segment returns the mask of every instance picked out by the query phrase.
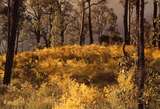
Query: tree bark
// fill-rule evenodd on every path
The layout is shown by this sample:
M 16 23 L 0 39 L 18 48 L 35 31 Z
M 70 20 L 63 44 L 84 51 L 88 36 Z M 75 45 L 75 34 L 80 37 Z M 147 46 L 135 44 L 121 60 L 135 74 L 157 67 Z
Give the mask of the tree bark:
M 81 24 L 80 37 L 80 45 L 84 45 L 85 43 L 84 29 L 84 25 L 85 17 L 85 4 L 84 0 L 82 0 L 82 14 L 81 18 L 82 16 L 81 20 Z
M 145 75 L 146 75 L 145 72 L 145 62 L 144 47 L 144 0 L 140 0 L 140 8 L 141 6 L 140 13 L 140 24 L 139 22 L 140 26 L 139 25 L 140 29 L 139 27 L 140 32 L 139 30 L 138 44 L 139 48 L 138 46 L 138 92 L 139 90 L 138 95 L 138 109 L 145 109 L 145 104 L 144 97 L 143 93 L 144 95 L 144 91 Z
M 159 32 L 158 41 L 158 47 L 160 50 L 160 32 L 158 31 Z M 158 2 L 159 12 L 158 18 L 160 21 L 160 1 Z M 158 27 L 159 29 L 160 31 L 160 26 Z M 159 25 L 160 25 L 160 24 L 159 23 Z
M 49 20 L 49 24 L 50 22 L 49 27 L 49 33 L 48 40 L 46 40 L 46 46 L 47 48 L 51 47 L 52 40 L 51 42 L 52 36 L 52 26 L 53 28 L 52 22 L 53 18 L 52 17 L 52 12 L 53 8 L 52 5 L 50 9 Z
M 38 26 L 38 30 L 35 30 L 36 39 L 37 43 L 37 48 L 41 47 L 40 46 L 41 33 L 41 32 Z
M 19 18 L 20 17 L 19 14 L 19 8 L 21 4 L 20 0 L 14 0 L 10 1 L 10 0 L 8 2 L 9 6 L 8 4 L 9 7 L 8 12 L 9 10 L 8 15 L 8 44 L 6 58 L 5 71 L 4 75 L 3 84 L 8 85 L 10 84 L 11 80 L 12 70 L 14 57 L 15 49 L 16 35 L 18 26 Z
M 17 28 L 17 34 L 16 41 L 15 52 L 16 56 L 18 52 L 19 42 L 19 38 L 20 30 L 21 29 Z
M 60 32 L 61 38 L 61 45 L 64 45 L 64 36 L 65 30 L 61 30 L 61 34 Z
M 128 12 L 129 6 L 129 0 L 125 0 L 124 11 L 124 22 L 123 20 L 124 26 L 124 36 L 123 49 L 123 53 L 125 57 L 127 54 L 126 50 L 125 49 L 126 45 L 129 45 L 130 41 L 129 36 L 128 23 L 128 18 L 129 10 Z
M 50 48 L 51 46 L 51 40 L 49 40 L 46 36 L 42 36 L 42 38 L 43 38 L 45 42 L 45 46 L 46 48 Z
M 130 44 L 130 40 L 128 26 L 128 13 L 129 5 L 129 1 L 127 0 L 125 0 L 124 13 L 124 42 L 127 46 L 128 45 Z
M 138 57 L 139 55 L 139 44 L 138 46 L 139 42 L 139 38 L 140 34 L 139 36 L 140 28 L 139 30 L 140 27 L 139 22 L 140 18 L 139 20 L 140 12 L 140 0 L 136 0 L 136 25 L 137 23 L 136 28 L 137 34 L 136 32 L 137 37 L 138 41 L 137 39 L 138 52 Z M 138 66 L 139 64 L 139 59 L 138 61 Z
M 128 15 L 129 13 L 128 18 L 128 32 L 129 42 L 130 45 L 131 41 L 131 18 L 132 12 L 131 14 L 132 8 L 131 10 L 132 6 L 130 5 L 132 5 L 130 0 L 129 1 L 129 10 Z
M 157 41 L 156 39 L 157 35 L 157 31 L 158 33 L 157 28 L 157 22 L 156 22 L 158 11 L 158 5 L 156 0 L 154 0 L 153 3 L 154 7 L 153 14 L 153 22 L 154 34 L 152 43 L 155 48 L 157 44 L 156 45 Z
M 88 4 L 89 9 L 88 7 L 89 12 L 88 15 L 89 13 L 88 17 L 89 29 L 89 30 L 90 44 L 93 44 L 94 42 L 93 37 L 92 24 L 91 11 L 91 0 L 87 0 Z

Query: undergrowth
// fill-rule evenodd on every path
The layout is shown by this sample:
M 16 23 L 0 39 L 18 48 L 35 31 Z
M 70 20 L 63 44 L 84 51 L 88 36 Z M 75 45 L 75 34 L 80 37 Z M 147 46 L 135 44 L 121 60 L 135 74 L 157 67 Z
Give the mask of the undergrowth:
M 128 53 L 128 57 L 123 57 L 122 47 L 117 45 L 110 46 L 104 47 L 106 46 L 91 45 L 82 47 L 77 45 L 72 46 L 68 46 L 39 50 L 33 52 L 29 52 L 19 53 L 15 58 L 13 73 L 12 78 L 12 85 L 6 88 L 2 85 L 2 81 L 4 70 L 5 60 L 5 56 L 0 56 L 0 85 L 0 109 L 137 109 L 137 92 L 135 76 L 136 76 L 136 61 L 137 59 L 136 50 L 133 46 L 129 46 L 125 49 Z M 145 49 L 146 59 L 146 68 L 147 76 L 145 90 L 145 97 L 146 105 L 151 109 L 160 109 L 160 103 L 159 98 L 160 94 L 159 92 L 160 86 L 160 51 L 153 49 Z

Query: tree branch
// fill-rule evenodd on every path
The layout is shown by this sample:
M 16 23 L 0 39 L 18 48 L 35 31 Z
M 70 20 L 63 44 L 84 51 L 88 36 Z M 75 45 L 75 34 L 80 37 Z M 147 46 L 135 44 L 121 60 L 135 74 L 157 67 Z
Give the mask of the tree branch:
M 107 1 L 105 0 L 101 0 L 95 3 L 93 3 L 92 2 L 91 7 L 94 6 L 99 5 L 101 3 Z M 90 7 L 86 7 L 85 10 L 86 10 Z

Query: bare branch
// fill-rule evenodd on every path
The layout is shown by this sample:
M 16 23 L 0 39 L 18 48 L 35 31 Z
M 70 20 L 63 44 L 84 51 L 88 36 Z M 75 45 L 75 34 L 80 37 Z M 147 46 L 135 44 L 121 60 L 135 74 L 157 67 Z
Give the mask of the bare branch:
M 94 6 L 101 4 L 101 3 L 107 1 L 105 0 L 101 0 L 95 3 L 93 3 L 92 2 L 91 7 Z M 85 10 L 86 10 L 90 7 L 86 7 Z

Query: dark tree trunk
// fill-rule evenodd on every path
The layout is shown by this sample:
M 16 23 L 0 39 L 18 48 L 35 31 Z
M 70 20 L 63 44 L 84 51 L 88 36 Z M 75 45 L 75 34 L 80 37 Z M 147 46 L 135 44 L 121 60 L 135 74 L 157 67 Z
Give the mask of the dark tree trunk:
M 128 21 L 128 33 L 129 41 L 129 45 L 131 42 L 131 14 L 132 16 L 131 11 L 132 6 L 131 5 L 131 1 L 129 0 L 129 10 L 128 15 L 129 13 L 128 18 L 129 16 Z
M 159 32 L 158 41 L 158 47 L 160 50 L 160 31 L 157 31 Z M 159 13 L 158 17 L 160 21 L 160 1 L 157 3 L 159 3 L 158 6 L 159 4 L 158 8 L 159 6 Z M 158 27 L 159 29 L 160 30 L 160 26 Z M 159 23 L 159 25 L 160 25 L 160 24 Z
M 52 43 L 51 39 L 52 37 L 52 10 L 53 10 L 51 6 L 50 11 L 50 12 L 48 16 L 49 23 L 48 28 L 48 35 L 44 36 L 44 34 L 42 37 L 45 42 L 45 46 L 46 48 L 50 48 Z M 39 21 L 40 23 L 40 20 Z M 40 35 L 40 32 L 39 33 Z
M 85 4 L 84 0 L 82 0 L 82 13 L 81 24 L 80 37 L 80 45 L 84 45 L 85 43 L 84 29 L 84 25 L 85 15 Z
M 62 30 L 60 34 L 61 36 L 61 45 L 64 45 L 64 36 L 65 30 Z
M 37 23 L 38 23 L 37 27 L 34 28 L 34 32 L 36 36 L 37 46 L 37 48 L 40 48 L 40 41 L 42 36 L 41 33 L 41 15 L 39 9 L 38 11 L 37 15 L 38 13 L 37 18 Z M 39 8 L 39 3 L 38 6 Z
M 8 14 L 8 44 L 6 58 L 5 71 L 4 75 L 3 84 L 8 85 L 10 84 L 11 80 L 12 70 L 14 57 L 15 49 L 16 35 L 18 26 L 19 18 L 20 17 L 19 14 L 19 8 L 21 4 L 21 1 L 19 0 L 12 0 L 12 2 L 9 0 L 8 3 L 9 3 L 8 7 L 9 5 Z
M 94 42 L 93 37 L 92 24 L 91 11 L 91 0 L 87 0 L 88 4 L 88 9 L 89 11 L 88 15 L 89 13 L 88 17 L 89 29 L 89 30 L 90 44 L 93 44 Z
M 160 50 L 160 34 L 158 37 L 158 47 Z
M 45 46 L 46 48 L 50 48 L 51 46 L 51 40 L 50 40 L 45 36 L 41 37 L 43 38 L 45 42 Z
M 139 55 L 139 44 L 138 46 L 139 42 L 139 38 L 140 34 L 139 36 L 140 28 L 139 30 L 140 26 L 139 22 L 140 18 L 139 20 L 140 12 L 140 0 L 136 0 L 136 25 L 137 23 L 136 28 L 137 34 L 136 32 L 137 37 L 138 41 L 137 39 L 138 52 L 138 57 Z M 139 59 L 138 61 L 138 66 L 139 64 Z
M 45 42 L 45 46 L 46 48 L 50 48 L 52 43 L 51 41 L 52 35 L 52 7 L 50 10 L 50 13 L 48 17 L 49 22 L 48 35 L 49 36 L 43 36 L 45 35 L 42 36 Z
M 49 21 L 50 25 L 49 23 L 49 32 L 48 41 L 46 42 L 46 46 L 47 48 L 51 47 L 52 40 L 51 42 L 52 36 L 52 26 L 53 28 L 52 21 L 53 20 L 52 15 L 53 7 L 51 6 L 50 10 Z
M 158 5 L 156 0 L 154 0 L 153 5 L 154 5 L 153 16 L 153 20 L 154 34 L 152 43 L 155 48 L 157 44 L 155 43 L 157 43 L 156 38 L 157 40 L 156 36 L 157 38 L 157 31 L 158 33 L 157 28 L 157 22 L 156 21 L 158 13 Z
M 20 29 L 18 27 L 17 32 L 16 43 L 15 50 L 15 54 L 19 53 L 18 52 L 19 43 L 19 39 Z
M 130 44 L 130 40 L 128 26 L 128 13 L 129 5 L 129 1 L 127 0 L 125 0 L 124 13 L 124 42 L 127 46 L 128 45 Z
M 65 27 L 65 25 L 64 25 L 64 18 L 63 18 L 63 15 L 61 14 L 61 31 L 60 31 L 60 37 L 61 37 L 61 45 L 64 45 L 64 34 L 67 27 Z M 61 12 L 62 13 L 62 12 Z
M 138 53 L 139 51 L 138 56 L 138 63 L 139 61 L 138 66 L 138 92 L 139 90 L 138 95 L 138 109 L 145 109 L 145 102 L 143 98 L 144 98 L 143 96 L 144 92 L 144 88 L 145 76 L 145 62 L 144 47 L 144 0 L 139 0 L 141 1 L 140 6 L 141 7 L 140 12 L 140 26 L 139 26 L 140 28 L 138 40 L 138 47 L 139 45 L 138 49 Z
M 125 57 L 127 54 L 126 50 L 125 49 L 126 45 L 129 45 L 129 41 L 130 43 L 129 39 L 130 41 L 129 36 L 128 23 L 128 14 L 129 4 L 129 0 L 125 0 L 124 11 L 124 22 L 123 20 L 124 26 L 124 36 L 123 49 L 123 53 Z
M 37 47 L 38 49 L 40 45 L 41 33 L 39 29 L 35 31 L 36 39 L 37 43 Z

